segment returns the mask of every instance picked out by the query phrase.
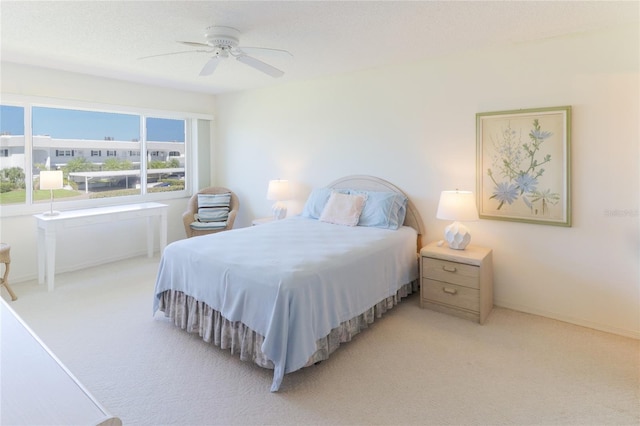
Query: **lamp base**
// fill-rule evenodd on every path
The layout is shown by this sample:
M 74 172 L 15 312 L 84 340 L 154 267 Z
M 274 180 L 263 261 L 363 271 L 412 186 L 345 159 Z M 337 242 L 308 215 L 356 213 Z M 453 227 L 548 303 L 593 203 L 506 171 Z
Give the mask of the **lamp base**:
M 47 212 L 43 213 L 44 216 L 56 216 L 60 214 L 60 212 L 58 211 L 53 210 L 54 197 L 53 196 L 53 189 L 51 189 L 50 192 L 50 210 Z
M 447 242 L 450 248 L 458 250 L 464 250 L 471 240 L 471 236 L 467 227 L 457 221 L 456 221 L 451 224 L 445 228 L 444 238 Z
M 285 218 L 287 213 L 287 208 L 285 204 L 281 202 L 277 202 L 273 204 L 272 208 L 273 216 L 275 220 L 280 220 Z

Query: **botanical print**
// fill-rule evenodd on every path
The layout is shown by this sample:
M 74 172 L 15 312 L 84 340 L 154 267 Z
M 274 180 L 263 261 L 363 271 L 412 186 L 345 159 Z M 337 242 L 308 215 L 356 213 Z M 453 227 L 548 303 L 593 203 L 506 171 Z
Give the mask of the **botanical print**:
M 567 182 L 567 149 L 568 144 L 566 124 L 567 116 L 565 111 L 552 111 L 540 110 L 526 113 L 500 113 L 478 114 L 479 196 L 479 208 L 481 217 L 540 222 L 560 222 L 556 224 L 568 225 L 567 214 L 568 199 Z
M 497 211 L 501 209 L 505 202 L 511 204 L 519 198 L 524 202 L 532 214 L 546 214 L 549 204 L 555 205 L 560 199 L 560 194 L 549 189 L 542 191 L 537 190 L 539 180 L 544 174 L 545 170 L 542 166 L 551 161 L 551 154 L 546 154 L 540 163 L 536 157 L 541 151 L 543 142 L 554 134 L 549 131 L 544 131 L 540 129 L 539 119 L 535 118 L 528 136 L 530 141 L 522 142 L 522 135 L 511 127 L 510 122 L 495 141 L 492 137 L 492 141 L 495 152 L 492 161 L 494 168 L 499 171 L 497 179 L 490 167 L 486 172 L 495 185 L 493 195 L 489 198 L 498 201 Z M 542 206 L 534 206 L 534 203 L 540 203 Z

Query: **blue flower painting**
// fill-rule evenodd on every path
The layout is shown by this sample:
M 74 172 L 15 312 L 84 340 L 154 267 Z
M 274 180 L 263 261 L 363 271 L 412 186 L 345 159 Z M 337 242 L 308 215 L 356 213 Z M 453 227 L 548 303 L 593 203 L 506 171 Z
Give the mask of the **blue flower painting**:
M 490 168 L 486 172 L 495 185 L 491 199 L 498 201 L 497 210 L 501 209 L 505 203 L 512 204 L 519 199 L 530 209 L 532 214 L 545 214 L 550 203 L 554 205 L 560 200 L 560 195 L 548 189 L 541 191 L 537 191 L 538 179 L 545 174 L 544 165 L 551 162 L 551 155 L 547 154 L 541 159 L 537 158 L 543 144 L 554 133 L 542 130 L 538 119 L 534 119 L 526 142 L 522 143 L 520 139 L 520 134 L 509 126 L 502 131 L 500 140 L 494 142 L 495 153 L 494 166 L 498 175 Z
M 489 214 L 499 218 L 518 220 L 551 222 L 560 220 L 559 224 L 568 226 L 568 175 L 565 167 L 568 163 L 568 131 L 570 112 L 570 107 L 559 107 L 563 112 L 549 112 L 544 109 L 521 112 L 506 112 L 478 114 L 479 151 L 480 155 L 478 172 L 481 216 Z

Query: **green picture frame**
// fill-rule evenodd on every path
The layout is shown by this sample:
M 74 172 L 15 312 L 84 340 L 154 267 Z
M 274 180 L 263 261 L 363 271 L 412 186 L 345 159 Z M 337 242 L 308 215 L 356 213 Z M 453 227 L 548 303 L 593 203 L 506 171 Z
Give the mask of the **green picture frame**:
M 571 227 L 571 160 L 571 106 L 540 108 L 476 113 L 477 162 L 477 205 L 479 218 Z

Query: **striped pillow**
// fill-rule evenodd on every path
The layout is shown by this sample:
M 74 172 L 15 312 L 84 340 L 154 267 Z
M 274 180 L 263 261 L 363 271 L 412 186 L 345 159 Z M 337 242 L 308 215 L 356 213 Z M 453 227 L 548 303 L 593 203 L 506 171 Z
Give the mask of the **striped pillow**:
M 190 224 L 190 227 L 195 230 L 207 230 L 224 229 L 227 225 L 226 221 L 214 222 L 201 222 L 195 221 Z
M 195 221 L 190 224 L 191 228 L 195 230 L 205 230 L 222 229 L 226 227 L 230 208 L 231 193 L 223 193 L 221 194 L 198 194 L 198 212 L 194 216 Z
M 194 215 L 196 221 L 203 222 L 226 221 L 228 217 L 229 213 L 229 207 L 209 207 L 207 208 L 199 208 L 198 213 Z
M 222 194 L 198 194 L 198 208 L 221 207 L 229 207 L 231 199 L 231 193 L 224 193 Z

